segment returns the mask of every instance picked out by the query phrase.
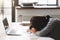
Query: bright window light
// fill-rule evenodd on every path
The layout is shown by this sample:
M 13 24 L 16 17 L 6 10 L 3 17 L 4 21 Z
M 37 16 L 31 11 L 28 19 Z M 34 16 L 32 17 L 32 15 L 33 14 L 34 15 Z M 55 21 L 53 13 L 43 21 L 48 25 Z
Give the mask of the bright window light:
M 47 3 L 50 4 L 56 4 L 56 0 L 47 0 Z
M 37 4 L 38 4 L 45 5 L 43 4 L 48 5 L 53 5 L 51 6 L 55 5 L 56 6 L 58 0 L 19 0 L 19 3 L 23 3 L 22 2 L 26 3 L 33 2 L 37 2 Z
M 47 4 L 47 0 L 38 0 L 38 4 Z

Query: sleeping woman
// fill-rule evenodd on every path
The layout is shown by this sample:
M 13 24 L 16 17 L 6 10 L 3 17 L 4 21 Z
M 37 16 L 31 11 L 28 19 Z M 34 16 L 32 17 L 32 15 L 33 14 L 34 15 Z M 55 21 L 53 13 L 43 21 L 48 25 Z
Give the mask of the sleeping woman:
M 39 34 L 42 29 L 46 26 L 49 21 L 49 18 L 51 17 L 47 16 L 33 16 L 30 20 L 30 27 L 28 31 L 29 32 L 33 34 L 41 36 Z

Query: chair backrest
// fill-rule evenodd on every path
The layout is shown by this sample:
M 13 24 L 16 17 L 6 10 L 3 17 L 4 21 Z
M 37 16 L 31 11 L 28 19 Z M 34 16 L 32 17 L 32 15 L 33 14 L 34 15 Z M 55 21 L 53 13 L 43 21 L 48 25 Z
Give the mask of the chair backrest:
M 59 32 L 60 28 L 60 20 L 56 20 L 58 19 L 54 20 L 51 20 L 47 25 L 41 32 L 40 34 L 42 34 L 39 36 L 44 36 L 54 38 L 56 40 L 60 40 L 59 36 L 60 38 L 60 30 Z

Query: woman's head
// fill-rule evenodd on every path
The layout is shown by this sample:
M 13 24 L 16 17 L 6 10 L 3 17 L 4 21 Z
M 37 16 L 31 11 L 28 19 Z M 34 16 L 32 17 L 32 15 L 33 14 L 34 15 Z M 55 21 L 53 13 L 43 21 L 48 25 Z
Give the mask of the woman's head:
M 33 28 L 37 31 L 39 31 L 43 29 L 47 24 L 48 23 L 46 17 L 44 16 L 33 16 L 30 20 L 30 29 L 34 30 L 31 28 Z

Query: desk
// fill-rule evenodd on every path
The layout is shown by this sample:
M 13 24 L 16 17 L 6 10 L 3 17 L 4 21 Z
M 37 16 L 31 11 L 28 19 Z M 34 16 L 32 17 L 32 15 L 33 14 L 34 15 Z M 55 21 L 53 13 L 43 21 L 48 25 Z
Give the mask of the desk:
M 12 27 L 12 29 L 14 29 L 16 31 L 16 34 L 20 34 L 21 36 L 5 36 L 0 38 L 0 40 L 54 40 L 55 39 L 49 38 L 49 37 L 39 37 L 35 35 L 31 35 L 28 32 L 26 32 L 29 27 L 26 27 L 25 26 L 24 27 L 22 25 L 14 24 L 14 23 L 11 25 L 10 29 L 11 29 L 11 27 Z M 13 27 L 12 26 L 13 26 Z M 11 31 L 11 30 L 10 31 Z M 13 30 L 12 30 L 13 31 Z
M 29 37 L 17 36 L 6 36 L 8 37 L 4 37 L 0 38 L 0 40 L 55 40 L 48 37 L 40 37 L 36 39 L 37 38 L 33 39 Z

